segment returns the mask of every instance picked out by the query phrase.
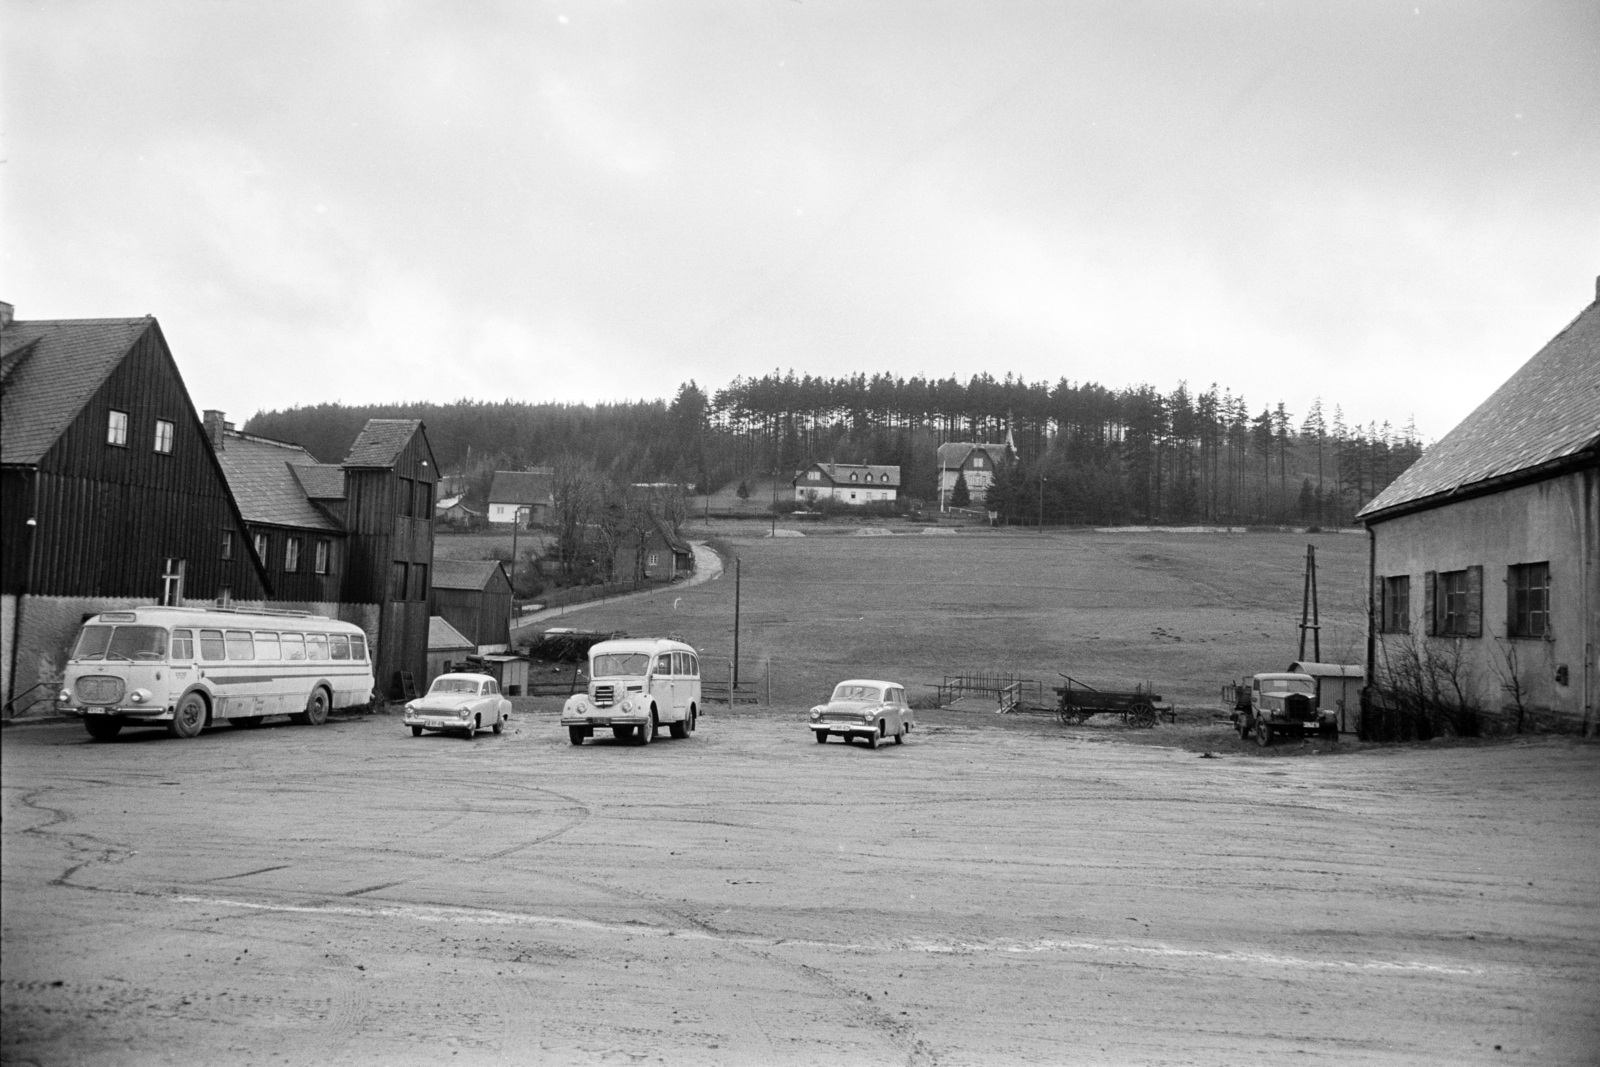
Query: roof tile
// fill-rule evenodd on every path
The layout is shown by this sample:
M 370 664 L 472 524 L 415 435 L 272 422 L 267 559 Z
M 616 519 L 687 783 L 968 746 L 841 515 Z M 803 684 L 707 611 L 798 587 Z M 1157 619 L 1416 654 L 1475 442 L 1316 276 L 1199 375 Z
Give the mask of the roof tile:
M 144 332 L 155 322 L 151 317 L 131 319 L 40 320 L 15 321 L 6 326 L 0 339 L 0 369 L 4 375 L 0 390 L 0 461 L 9 464 L 38 464 Z

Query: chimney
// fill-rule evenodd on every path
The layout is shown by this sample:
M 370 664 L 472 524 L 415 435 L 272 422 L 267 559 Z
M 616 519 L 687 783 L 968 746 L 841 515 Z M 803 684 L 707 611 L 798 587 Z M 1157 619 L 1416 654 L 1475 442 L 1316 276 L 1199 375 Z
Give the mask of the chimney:
M 209 409 L 203 413 L 203 422 L 206 434 L 216 451 L 220 452 L 224 450 L 224 435 L 227 424 L 224 419 L 224 411 Z
M 11 303 L 0 301 L 0 328 L 9 327 L 12 323 L 14 319 L 14 308 Z

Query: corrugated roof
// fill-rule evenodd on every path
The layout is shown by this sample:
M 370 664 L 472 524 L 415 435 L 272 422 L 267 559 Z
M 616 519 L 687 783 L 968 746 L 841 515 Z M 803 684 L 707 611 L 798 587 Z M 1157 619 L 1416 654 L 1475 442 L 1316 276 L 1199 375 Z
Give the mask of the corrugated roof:
M 1357 518 L 1370 518 L 1386 510 L 1450 494 L 1482 482 L 1514 475 L 1591 451 L 1600 460 L 1600 303 L 1597 299 L 1485 401 L 1363 508 Z
M 294 473 L 299 480 L 306 496 L 314 500 L 341 500 L 345 498 L 345 472 L 339 465 L 311 463 L 294 463 Z
M 393 467 L 399 454 L 405 448 L 422 424 L 418 419 L 378 419 L 369 419 L 353 444 L 343 464 L 348 467 L 385 468 Z
M 1005 457 L 1008 450 L 1008 444 L 949 442 L 939 446 L 937 450 L 937 461 L 941 469 L 957 469 L 964 465 L 969 455 L 975 450 L 982 450 L 989 455 L 992 463 L 999 464 Z
M 435 557 L 431 583 L 434 588 L 479 591 L 488 587 L 497 571 L 504 573 L 499 560 L 454 560 Z
M 553 502 L 553 471 L 549 468 L 537 468 L 526 471 L 495 471 L 488 500 L 492 504 L 507 504 L 520 505 L 549 504 Z
M 476 649 L 476 645 L 452 626 L 449 622 L 439 616 L 429 616 L 428 647 L 429 652 L 468 649 Z
M 6 326 L 0 339 L 0 366 L 4 371 L 0 397 L 0 463 L 35 465 L 55 443 L 154 319 L 147 317 L 135 319 L 103 319 L 15 321 Z
M 293 466 L 314 463 L 310 453 L 300 446 L 248 435 L 226 434 L 218 457 L 245 521 L 330 531 L 341 529 L 310 502 Z
M 900 483 L 900 468 L 896 465 L 818 463 L 805 470 L 819 469 L 836 484 L 848 485 L 885 484 L 898 487 Z M 850 477 L 852 473 L 857 474 L 857 480 L 853 483 Z M 804 481 L 804 470 L 797 481 Z M 867 482 L 867 475 L 871 475 L 871 483 Z

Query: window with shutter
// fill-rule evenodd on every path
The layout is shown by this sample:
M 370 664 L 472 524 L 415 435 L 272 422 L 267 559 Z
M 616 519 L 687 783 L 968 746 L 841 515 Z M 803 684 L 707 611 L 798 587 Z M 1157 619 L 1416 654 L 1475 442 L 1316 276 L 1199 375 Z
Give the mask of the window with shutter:
M 1425 635 L 1434 636 L 1438 631 L 1437 572 L 1429 571 L 1424 574 L 1424 607 Z

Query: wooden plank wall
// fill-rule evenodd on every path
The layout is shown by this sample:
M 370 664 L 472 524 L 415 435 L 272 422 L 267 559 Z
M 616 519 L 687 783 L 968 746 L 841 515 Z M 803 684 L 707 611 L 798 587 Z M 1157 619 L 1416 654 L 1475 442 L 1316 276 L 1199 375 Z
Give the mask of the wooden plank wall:
M 153 324 L 134 344 L 129 353 L 43 458 L 36 474 L 38 498 L 33 571 L 27 586 L 36 595 L 115 597 L 159 597 L 165 557 L 186 559 L 185 596 L 196 599 L 213 598 L 225 584 L 237 599 L 259 599 L 264 593 L 245 546 L 247 531 L 236 519 L 229 491 L 170 355 Z M 114 409 L 130 415 L 126 447 L 107 444 L 108 415 Z M 175 424 L 172 453 L 157 453 L 154 448 L 157 419 Z M 230 528 L 235 534 L 234 560 L 221 559 L 221 533 Z

